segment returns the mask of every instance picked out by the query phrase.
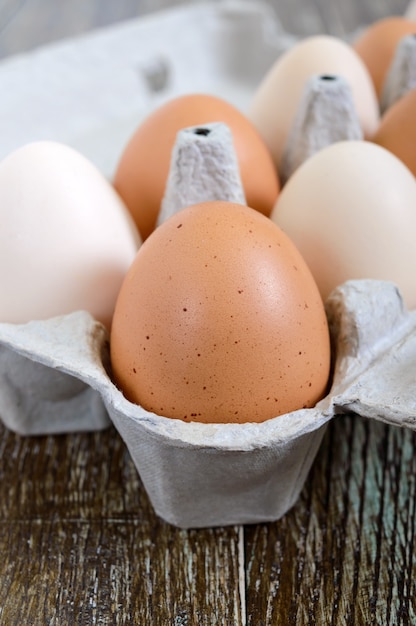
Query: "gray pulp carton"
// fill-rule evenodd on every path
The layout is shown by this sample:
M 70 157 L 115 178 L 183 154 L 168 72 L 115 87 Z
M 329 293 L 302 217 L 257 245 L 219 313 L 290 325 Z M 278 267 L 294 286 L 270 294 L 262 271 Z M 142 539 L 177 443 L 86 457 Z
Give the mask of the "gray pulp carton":
M 73 426 L 97 427 L 105 426 L 104 405 L 112 421 L 124 440 L 155 510 L 164 520 L 183 528 L 262 522 L 278 519 L 295 503 L 318 449 L 327 424 L 335 415 L 351 411 L 365 417 L 379 419 L 387 423 L 416 428 L 416 312 L 406 312 L 396 286 L 388 282 L 363 280 L 347 282 L 332 293 L 326 304 L 335 354 L 332 386 L 328 395 L 313 408 L 299 410 L 261 423 L 233 424 L 210 424 L 188 423 L 156 415 L 128 401 L 112 382 L 108 354 L 108 335 L 104 328 L 87 313 L 82 311 L 49 320 L 21 325 L 0 324 L 0 345 L 28 361 L 27 368 L 42 366 L 43 388 L 47 389 L 54 381 L 57 370 L 70 380 L 74 378 L 91 391 L 89 410 L 72 414 L 81 421 Z M 1 385 L 2 415 L 13 415 L 15 408 L 8 387 L 12 382 L 3 376 Z M 29 398 L 19 409 L 23 415 L 17 420 L 32 433 L 30 391 Z M 53 431 L 56 412 L 52 409 L 49 433 Z M 41 403 L 35 416 L 43 411 Z
M 350 281 L 335 290 L 326 303 L 334 350 L 333 382 L 327 396 L 313 408 L 296 411 L 258 424 L 212 424 L 186 423 L 153 414 L 127 401 L 111 380 L 108 332 L 85 311 L 21 325 L 0 324 L 0 417 L 9 428 L 24 435 L 101 429 L 113 422 L 127 446 L 156 512 L 169 523 L 186 528 L 269 521 L 281 517 L 296 502 L 330 419 L 347 411 L 399 426 L 416 427 L 416 312 L 406 311 L 395 285 L 379 281 Z M 80 151 L 111 177 L 120 153 L 141 118 L 161 102 L 187 91 L 205 91 L 222 96 L 244 110 L 254 88 L 274 60 L 295 40 L 283 32 L 275 15 L 261 2 L 201 2 L 102 30 L 72 42 L 64 42 L 0 63 L 0 82 L 3 86 L 0 107 L 1 158 L 27 141 L 45 138 L 65 142 Z M 53 107 L 51 93 L 65 99 L 66 107 Z M 290 160 L 295 167 L 307 154 L 291 153 Z M 32 125 L 27 116 L 26 102 L 30 101 L 34 112 Z

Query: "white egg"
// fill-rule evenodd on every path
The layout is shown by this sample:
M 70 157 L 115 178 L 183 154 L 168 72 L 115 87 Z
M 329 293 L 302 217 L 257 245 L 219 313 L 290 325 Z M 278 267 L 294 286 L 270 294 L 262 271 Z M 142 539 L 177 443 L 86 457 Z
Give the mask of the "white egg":
M 25 145 L 7 156 L 0 164 L 0 322 L 21 323 L 36 319 L 44 319 L 78 310 L 86 310 L 109 328 L 120 285 L 140 245 L 139 235 L 125 206 L 111 185 L 96 167 L 74 149 L 56 142 L 40 141 Z
M 257 128 L 271 151 L 276 166 L 279 171 L 283 151 L 307 81 L 311 76 L 328 74 L 342 76 L 350 86 L 354 103 L 364 136 L 369 139 L 377 129 L 379 122 L 379 108 L 376 93 L 369 73 L 363 62 L 350 45 L 335 37 L 322 35 L 304 38 L 279 57 L 259 85 L 249 108 L 248 116 Z
M 399 159 L 382 147 L 366 141 L 343 141 L 331 145 L 316 153 L 302 164 L 291 177 L 281 193 L 270 218 L 286 232 L 300 251 L 312 272 L 324 300 L 334 288 L 347 280 L 364 278 L 393 281 L 399 288 L 409 309 L 416 307 L 416 282 L 415 278 L 416 258 L 416 179 L 410 171 Z

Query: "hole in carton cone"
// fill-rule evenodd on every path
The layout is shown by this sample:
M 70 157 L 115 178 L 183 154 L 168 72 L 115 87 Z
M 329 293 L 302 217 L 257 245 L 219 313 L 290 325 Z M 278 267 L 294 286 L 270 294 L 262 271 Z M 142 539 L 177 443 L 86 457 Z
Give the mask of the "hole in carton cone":
M 206 136 L 210 134 L 210 129 L 200 127 L 202 128 L 197 128 L 194 130 L 194 134 L 199 135 Z

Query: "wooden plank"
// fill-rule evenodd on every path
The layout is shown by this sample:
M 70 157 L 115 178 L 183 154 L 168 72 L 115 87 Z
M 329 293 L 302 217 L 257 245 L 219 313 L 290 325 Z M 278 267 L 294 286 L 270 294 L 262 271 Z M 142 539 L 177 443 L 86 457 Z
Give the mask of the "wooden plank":
M 21 438 L 0 427 L 0 624 L 7 626 L 80 624 L 169 624 L 180 625 L 242 624 L 240 589 L 239 529 L 235 527 L 192 531 L 179 530 L 158 519 L 152 509 L 123 442 L 114 429 L 90 435 Z
M 58 521 L 30 520 L 12 524 L 0 523 L 0 547 L 2 558 L 0 581 L 0 623 L 9 626 L 28 624 L 35 626 L 50 626 L 96 624 L 167 624 L 184 625 L 241 624 L 241 616 L 238 593 L 235 547 L 238 535 L 233 529 L 191 532 L 177 530 L 158 524 L 151 530 L 148 525 L 120 520 L 82 521 L 74 520 Z
M 246 530 L 247 578 L 247 605 L 248 623 L 257 626 L 276 624 L 366 624 L 413 624 L 416 620 L 415 512 L 416 508 L 416 435 L 408 430 L 390 427 L 356 417 L 342 416 L 329 427 L 324 443 L 299 502 L 289 514 L 277 523 L 260 525 Z
M 149 511 L 149 505 L 135 468 L 121 439 L 113 427 L 104 433 L 78 434 L 54 437 L 20 437 L 2 428 L 0 439 L 0 520 L 55 519 L 88 519 L 122 517 L 139 519 Z

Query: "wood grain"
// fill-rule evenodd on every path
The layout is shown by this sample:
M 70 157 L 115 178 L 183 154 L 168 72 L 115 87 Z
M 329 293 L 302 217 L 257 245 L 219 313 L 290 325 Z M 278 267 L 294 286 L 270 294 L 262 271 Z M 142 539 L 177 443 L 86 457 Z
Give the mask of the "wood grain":
M 239 581 L 239 528 L 182 531 L 166 524 L 155 516 L 123 442 L 113 428 L 105 433 L 52 437 L 21 438 L 2 428 L 0 432 L 0 555 L 0 623 L 6 626 L 82 624 L 193 624 L 241 624 L 241 605 Z
M 330 427 L 298 505 L 279 522 L 246 529 L 247 575 L 247 601 L 248 623 L 254 626 L 277 624 L 308 624 L 349 625 L 414 624 L 416 620 L 415 591 L 415 520 L 416 436 L 412 432 L 349 416 L 341 416 Z
M 155 516 L 123 442 L 114 429 L 90 435 L 22 438 L 0 428 L 0 624 L 11 626 L 26 624 L 175 624 L 246 624 L 260 626 L 279 624 L 377 625 L 384 624 L 410 625 L 416 622 L 415 590 L 416 435 L 407 430 L 387 426 L 352 416 L 341 416 L 332 422 L 298 503 L 281 521 L 253 526 L 184 531 L 169 526 Z M 240 587 L 241 536 L 245 547 L 245 585 Z
M 27 522 L 21 521 L 12 526 L 0 524 L 0 540 L 5 558 L 2 568 L 0 595 L 2 624 L 9 626 L 28 624 L 35 626 L 73 624 L 147 624 L 184 626 L 188 624 L 241 624 L 239 598 L 235 579 L 234 558 L 235 535 L 232 530 L 191 533 L 173 532 L 156 526 L 152 531 L 138 523 L 116 520 L 87 522 L 74 520 L 63 522 L 33 520 Z M 4 552 L 6 544 L 10 548 Z

